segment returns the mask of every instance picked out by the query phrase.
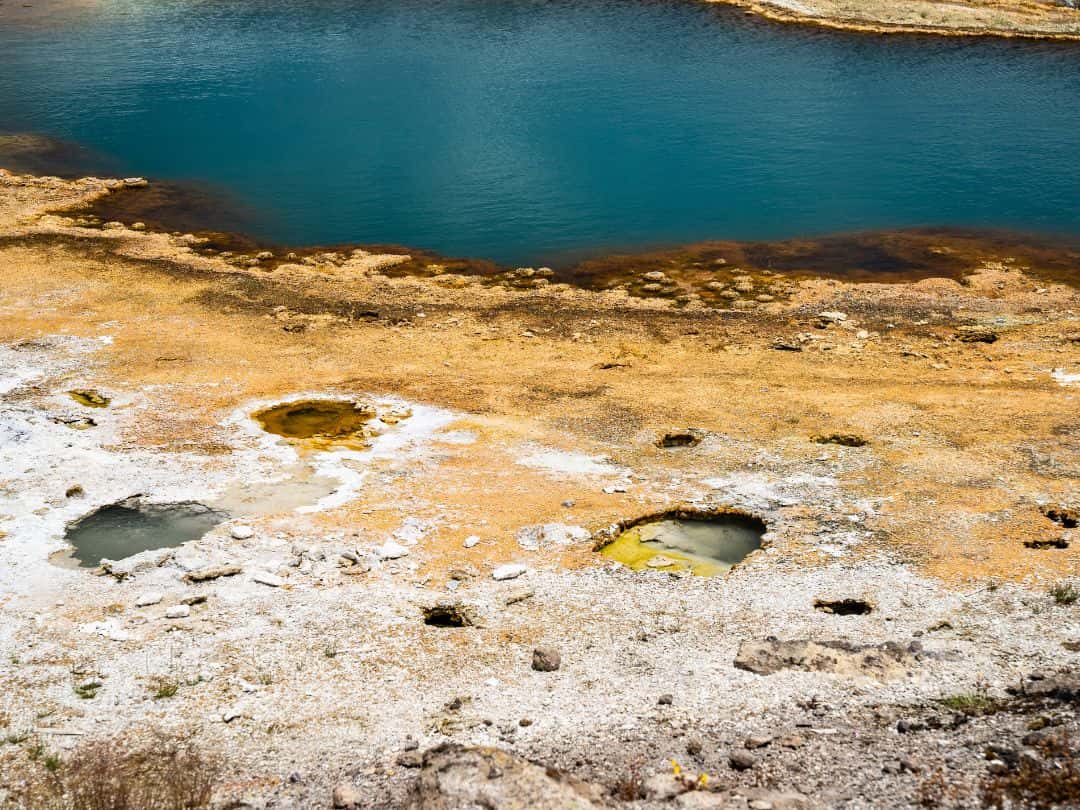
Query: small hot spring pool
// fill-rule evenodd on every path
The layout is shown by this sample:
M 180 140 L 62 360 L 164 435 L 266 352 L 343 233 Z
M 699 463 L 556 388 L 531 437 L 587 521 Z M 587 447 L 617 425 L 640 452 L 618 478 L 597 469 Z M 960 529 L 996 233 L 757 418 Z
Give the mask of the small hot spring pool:
M 149 504 L 138 498 L 130 498 L 124 501 L 104 506 L 68 525 L 64 536 L 72 548 L 68 559 L 78 560 L 78 567 L 96 567 L 104 560 L 119 560 L 148 550 L 175 547 L 199 538 L 228 518 L 227 514 L 196 502 Z
M 601 555 L 622 563 L 635 570 L 688 571 L 697 576 L 713 576 L 724 573 L 761 546 L 766 527 L 761 519 L 738 513 L 702 514 L 671 513 L 635 521 L 600 549 Z

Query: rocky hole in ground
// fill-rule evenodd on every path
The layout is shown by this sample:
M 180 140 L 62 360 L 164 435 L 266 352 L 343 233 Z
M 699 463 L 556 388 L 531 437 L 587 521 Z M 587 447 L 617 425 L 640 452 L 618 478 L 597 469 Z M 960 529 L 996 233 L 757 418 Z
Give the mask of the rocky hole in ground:
M 267 432 L 292 440 L 303 440 L 318 446 L 342 446 L 360 448 L 366 446 L 366 439 L 373 435 L 369 424 L 376 414 L 373 409 L 349 400 L 335 400 L 328 399 L 295 401 L 274 406 L 255 412 L 254 417 Z
M 1024 542 L 1024 546 L 1031 549 L 1040 550 L 1054 549 L 1061 550 L 1069 548 L 1070 543 L 1064 536 L 1047 540 L 1030 540 Z
M 848 447 L 862 447 L 868 444 L 868 440 L 856 434 L 842 433 L 833 433 L 829 434 L 817 434 L 811 437 L 811 441 L 818 444 L 833 444 Z
M 68 558 L 78 560 L 78 567 L 96 567 L 104 560 L 119 560 L 144 551 L 178 546 L 201 537 L 228 517 L 226 513 L 214 510 L 198 502 L 186 502 L 155 504 L 147 503 L 138 496 L 104 506 L 69 524 L 65 532 L 65 539 L 73 548 Z
M 1041 508 L 1042 514 L 1050 520 L 1060 525 L 1065 528 L 1076 528 L 1080 523 L 1080 509 L 1074 509 L 1055 504 L 1049 504 Z
M 603 556 L 622 563 L 635 570 L 687 571 L 697 576 L 714 576 L 726 572 L 762 545 L 762 539 L 767 527 L 759 518 L 740 512 L 685 510 L 681 509 L 637 519 L 621 525 L 610 541 L 601 546 L 600 551 Z
M 657 442 L 657 446 L 667 449 L 691 447 L 698 445 L 701 441 L 702 437 L 701 432 L 692 428 L 690 429 L 668 431 L 661 435 Z
M 844 616 L 855 615 L 865 615 L 872 612 L 873 606 L 866 601 L 858 599 L 846 599 L 832 600 L 816 599 L 814 603 L 814 609 L 827 613 Z
M 436 605 L 423 609 L 424 621 L 425 625 L 441 628 L 457 628 L 473 626 L 474 621 L 468 611 L 457 605 Z

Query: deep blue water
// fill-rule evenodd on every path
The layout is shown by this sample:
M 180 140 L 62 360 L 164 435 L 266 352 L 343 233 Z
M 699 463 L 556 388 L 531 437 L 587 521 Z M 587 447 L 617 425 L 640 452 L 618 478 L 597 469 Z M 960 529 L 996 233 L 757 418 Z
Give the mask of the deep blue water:
M 113 157 L 125 173 L 214 183 L 254 209 L 256 233 L 291 243 L 390 242 L 510 262 L 536 262 L 568 252 L 720 238 L 765 239 L 839 231 L 923 225 L 993 227 L 1080 234 L 1080 45 L 851 35 L 773 25 L 705 4 L 630 0 L 422 0 L 330 1 L 91 0 L 78 12 L 36 18 L 8 5 L 0 7 L 0 131 L 33 131 L 73 140 Z

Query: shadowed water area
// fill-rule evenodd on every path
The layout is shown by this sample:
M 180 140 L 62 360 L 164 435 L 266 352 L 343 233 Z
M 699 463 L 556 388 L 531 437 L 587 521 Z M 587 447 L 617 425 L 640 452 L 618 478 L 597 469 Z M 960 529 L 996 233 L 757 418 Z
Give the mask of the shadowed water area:
M 126 173 L 202 184 L 228 194 L 255 235 L 289 244 L 394 243 L 509 263 L 563 263 L 583 255 L 713 239 L 769 240 L 844 231 L 922 226 L 1000 228 L 1077 235 L 1080 228 L 1080 49 L 1074 44 L 863 36 L 774 25 L 706 4 L 600 0 L 483 3 L 458 0 L 419 2 L 133 2 L 104 0 L 55 6 L 51 13 L 0 6 L 0 131 L 41 133 L 79 144 Z

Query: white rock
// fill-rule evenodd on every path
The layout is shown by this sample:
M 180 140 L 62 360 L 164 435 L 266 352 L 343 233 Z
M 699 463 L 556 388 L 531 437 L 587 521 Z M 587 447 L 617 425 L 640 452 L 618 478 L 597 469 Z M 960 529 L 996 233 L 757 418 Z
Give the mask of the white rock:
M 497 567 L 492 573 L 492 578 L 499 581 L 515 579 L 523 574 L 527 571 L 527 566 L 516 563 L 510 563 Z
M 165 614 L 165 618 L 172 619 L 186 618 L 190 616 L 190 606 L 183 604 L 167 607 Z
M 284 584 L 284 580 L 280 577 L 271 573 L 262 571 L 253 573 L 252 578 L 254 582 L 272 587 L 279 587 Z
M 242 718 L 243 714 L 241 710 L 236 707 L 231 707 L 223 712 L 222 717 L 223 722 L 229 723 L 236 719 Z
M 400 544 L 390 539 L 380 547 L 377 551 L 380 558 L 386 560 L 397 559 L 409 555 L 409 550 Z
M 585 541 L 590 538 L 589 532 L 583 527 L 558 523 L 549 523 L 524 527 L 516 533 L 516 539 L 523 548 L 533 550 L 548 546 L 563 546 Z
M 249 539 L 254 535 L 254 531 L 250 526 L 240 524 L 230 527 L 230 534 L 234 539 L 241 540 Z
M 429 526 L 426 521 L 412 517 L 404 519 L 403 525 L 393 532 L 393 538 L 397 541 L 411 545 L 415 545 L 429 530 Z
M 135 602 L 136 607 L 143 607 L 155 605 L 161 602 L 163 598 L 163 594 L 160 592 L 153 591 L 155 592 L 146 592 L 138 596 Z
M 463 545 L 466 548 L 472 548 L 479 544 L 480 539 L 477 535 L 473 535 L 468 537 L 464 540 Z
M 842 312 L 834 311 L 819 312 L 819 317 L 825 320 L 833 322 L 842 322 L 847 320 L 847 314 Z

